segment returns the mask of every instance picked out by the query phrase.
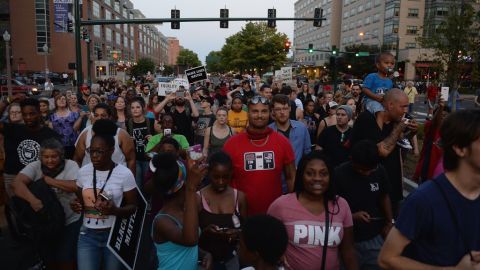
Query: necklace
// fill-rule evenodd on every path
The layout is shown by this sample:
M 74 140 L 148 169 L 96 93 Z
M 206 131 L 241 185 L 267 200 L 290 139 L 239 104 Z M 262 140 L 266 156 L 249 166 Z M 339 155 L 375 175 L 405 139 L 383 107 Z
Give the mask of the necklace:
M 254 146 L 258 147 L 262 147 L 266 145 L 269 139 L 269 135 L 266 136 L 268 137 L 266 137 L 264 142 L 259 144 L 254 143 L 254 140 L 251 139 L 250 138 L 250 143 Z M 259 141 L 257 140 L 255 140 L 255 141 Z

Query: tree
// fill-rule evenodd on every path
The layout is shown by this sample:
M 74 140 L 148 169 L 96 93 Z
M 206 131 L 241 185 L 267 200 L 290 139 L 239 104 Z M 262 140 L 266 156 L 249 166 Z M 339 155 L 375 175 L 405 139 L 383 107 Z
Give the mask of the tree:
M 206 63 L 208 72 L 217 72 L 224 73 L 225 69 L 222 64 L 221 59 L 222 59 L 221 52 L 219 51 L 211 51 L 206 57 Z
M 164 65 L 164 70 L 162 71 L 161 72 L 163 76 L 172 76 L 170 75 L 174 74 L 175 70 L 173 66 L 169 65 Z
M 149 58 L 142 58 L 138 60 L 136 65 L 131 68 L 131 75 L 135 77 L 140 77 L 146 75 L 149 71 L 153 73 L 155 70 L 155 64 L 153 60 Z
M 282 33 L 278 33 L 276 29 L 267 27 L 267 23 L 257 23 L 249 22 L 240 31 L 226 39 L 226 42 L 221 51 L 221 65 L 227 70 L 234 70 L 242 72 L 257 70 L 257 73 L 262 73 L 272 68 L 277 69 L 284 65 L 287 60 L 284 45 L 288 39 L 286 35 Z
M 434 57 L 431 61 L 440 63 L 442 66 L 443 76 L 450 87 L 454 89 L 458 89 L 460 79 L 466 67 L 471 66 L 472 56 L 478 55 L 479 40 L 478 33 L 480 29 L 478 23 L 480 23 L 479 16 L 470 4 L 457 5 L 450 6 L 448 15 L 444 21 L 439 24 L 435 24 L 436 21 L 426 19 L 429 23 L 424 27 L 425 35 L 417 39 L 422 47 L 433 49 L 434 53 Z M 477 57 L 476 62 L 480 61 Z
M 340 72 L 352 75 L 358 78 L 363 78 L 368 74 L 376 71 L 375 60 L 376 56 L 379 52 L 378 46 L 374 45 L 358 44 L 360 45 L 353 45 L 345 47 L 345 53 L 341 55 L 337 61 L 337 70 Z M 355 56 L 359 52 L 368 52 L 370 56 Z M 352 66 L 349 70 L 348 65 Z
M 201 65 L 201 63 L 196 53 L 188 49 L 181 49 L 177 58 L 177 65 L 182 65 L 186 67 L 187 68 L 196 67 Z

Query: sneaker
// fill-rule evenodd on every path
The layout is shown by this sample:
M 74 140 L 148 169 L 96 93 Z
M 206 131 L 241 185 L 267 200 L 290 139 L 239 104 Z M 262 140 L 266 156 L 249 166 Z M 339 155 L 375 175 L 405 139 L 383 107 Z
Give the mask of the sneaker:
M 411 144 L 408 139 L 404 138 L 402 139 L 401 139 L 397 141 L 397 145 L 401 147 L 402 148 L 409 150 L 413 149 L 412 145 Z

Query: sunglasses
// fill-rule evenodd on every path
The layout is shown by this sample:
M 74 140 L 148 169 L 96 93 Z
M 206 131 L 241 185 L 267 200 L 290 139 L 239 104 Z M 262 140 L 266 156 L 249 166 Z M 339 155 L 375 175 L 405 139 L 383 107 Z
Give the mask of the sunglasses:
M 259 103 L 260 103 L 264 105 L 268 105 L 270 104 L 269 100 L 262 96 L 254 96 L 249 102 L 249 104 L 251 104 L 255 105 Z

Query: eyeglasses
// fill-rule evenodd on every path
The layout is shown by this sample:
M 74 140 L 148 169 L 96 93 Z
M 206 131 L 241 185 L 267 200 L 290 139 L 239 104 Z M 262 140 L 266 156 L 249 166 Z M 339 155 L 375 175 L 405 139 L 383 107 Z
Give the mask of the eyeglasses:
M 102 156 L 106 154 L 107 151 L 106 150 L 102 150 L 92 149 L 90 147 L 86 149 L 86 152 L 91 155 L 102 155 Z
M 269 100 L 262 96 L 254 96 L 249 102 L 249 104 L 251 104 L 255 105 L 259 103 L 260 103 L 264 105 L 268 105 L 270 104 Z

